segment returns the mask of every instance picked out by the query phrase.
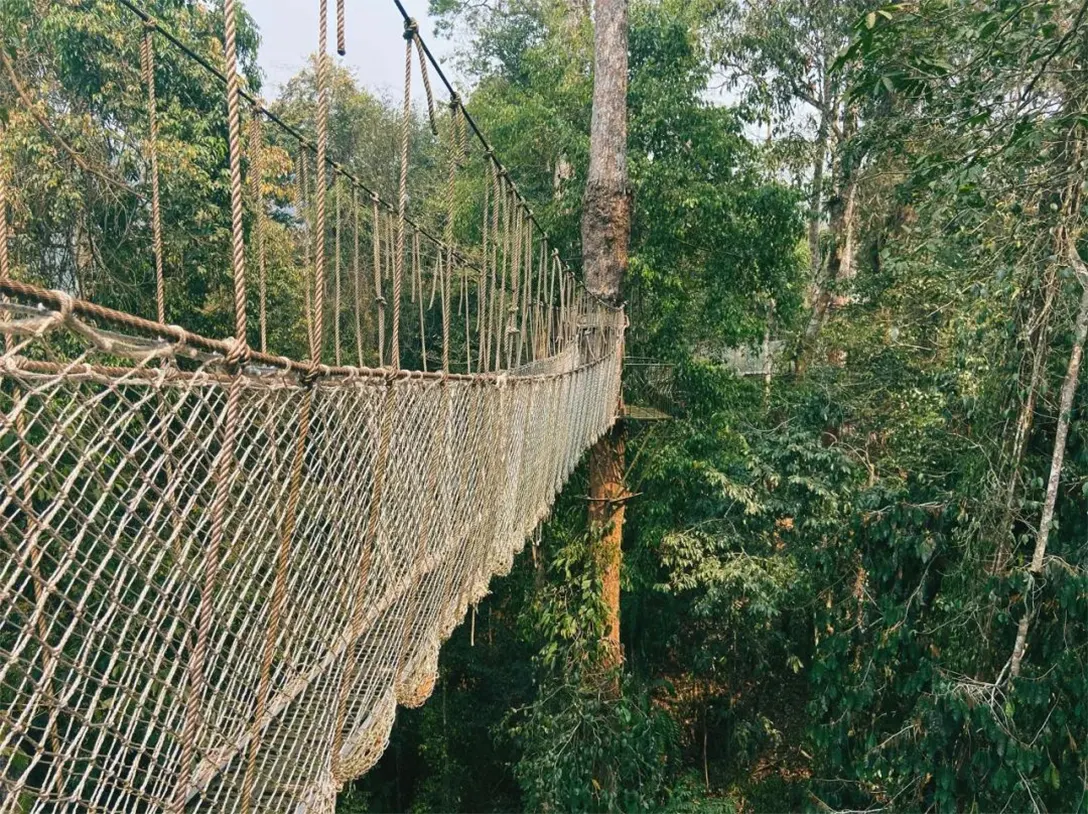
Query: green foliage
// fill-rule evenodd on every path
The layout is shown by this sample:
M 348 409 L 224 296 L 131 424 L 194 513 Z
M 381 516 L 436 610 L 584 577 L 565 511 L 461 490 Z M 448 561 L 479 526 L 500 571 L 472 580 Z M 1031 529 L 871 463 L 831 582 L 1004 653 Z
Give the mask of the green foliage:
M 617 698 L 589 691 L 581 682 L 565 681 L 558 684 L 546 683 L 542 688 L 542 697 L 532 708 L 516 713 L 511 733 L 522 743 L 524 753 L 516 768 L 526 809 L 534 811 L 659 811 L 669 792 L 673 761 L 674 725 L 668 716 L 653 707 L 645 694 L 626 692 Z
M 599 668 L 606 614 L 592 547 L 584 532 L 551 540 L 548 573 L 528 615 L 543 644 L 538 657 L 542 677 L 536 698 L 529 706 L 512 711 L 509 721 L 510 733 L 522 753 L 515 769 L 526 809 L 537 811 L 655 810 L 666 800 L 675 762 L 676 731 L 671 719 L 651 703 L 650 695 L 633 684 L 620 690 L 620 677 Z

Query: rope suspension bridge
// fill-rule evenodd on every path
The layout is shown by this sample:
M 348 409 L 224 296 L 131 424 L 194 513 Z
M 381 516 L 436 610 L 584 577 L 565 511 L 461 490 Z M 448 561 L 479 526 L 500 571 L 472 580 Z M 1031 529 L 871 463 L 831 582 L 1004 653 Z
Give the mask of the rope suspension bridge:
M 454 90 L 444 112 L 436 108 L 428 71 L 439 69 L 406 14 L 405 71 L 394 201 L 330 153 L 330 65 L 326 0 L 321 0 L 314 120 L 290 124 L 246 89 L 239 63 L 240 9 L 230 0 L 219 11 L 184 3 L 168 25 L 129 0 L 46 1 L 3 15 L 0 138 L 0 542 L 0 811 L 333 811 L 337 789 L 372 766 L 386 747 L 397 705 L 419 706 L 433 690 L 440 646 L 540 523 L 582 454 L 613 422 L 619 396 L 625 314 L 593 298 L 570 272 Z M 426 119 L 445 166 L 440 205 L 411 196 L 413 80 L 421 77 Z M 344 5 L 336 5 L 337 50 L 344 48 Z

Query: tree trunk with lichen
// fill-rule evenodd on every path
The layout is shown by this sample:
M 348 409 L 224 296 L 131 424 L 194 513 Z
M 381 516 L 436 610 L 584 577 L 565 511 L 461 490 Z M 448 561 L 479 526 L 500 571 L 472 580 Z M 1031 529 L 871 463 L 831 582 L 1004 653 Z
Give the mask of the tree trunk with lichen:
M 582 228 L 582 251 L 586 284 L 590 291 L 615 306 L 622 302 L 622 284 L 627 265 L 630 222 L 626 162 L 627 124 L 627 0 L 595 0 L 595 39 L 594 84 L 589 167 L 583 201 Z M 619 424 L 603 435 L 590 452 L 589 470 L 590 478 L 589 522 L 593 554 L 603 580 L 603 601 L 606 608 L 604 667 L 616 667 L 622 662 L 619 641 L 619 589 L 622 558 L 621 547 L 626 493 L 623 428 Z

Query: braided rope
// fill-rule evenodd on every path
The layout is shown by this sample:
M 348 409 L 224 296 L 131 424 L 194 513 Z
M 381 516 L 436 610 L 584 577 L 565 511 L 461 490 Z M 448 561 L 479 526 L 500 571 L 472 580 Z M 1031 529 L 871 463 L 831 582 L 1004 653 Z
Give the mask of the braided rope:
M 310 360 L 315 362 L 319 355 L 319 348 L 315 326 L 315 319 L 313 307 L 313 240 L 307 217 L 311 201 L 306 152 L 300 145 L 298 160 L 299 169 L 296 174 L 297 215 L 302 222 L 304 236 L 302 250 L 304 301 L 304 311 Z
M 477 365 L 479 372 L 487 372 L 489 365 L 488 344 L 489 340 L 488 327 L 488 289 L 487 282 L 489 253 L 488 248 L 489 203 L 490 180 L 485 171 L 483 182 L 483 197 L 481 234 L 482 252 L 482 262 L 479 270 L 478 289 L 478 309 L 477 313 L 478 329 L 478 351 L 479 355 Z
M 315 221 L 316 243 L 314 269 L 314 317 L 316 348 L 312 361 L 320 363 L 323 355 L 324 331 L 326 227 L 326 166 L 328 142 L 328 120 L 329 116 L 328 77 L 329 63 L 327 48 L 328 0 L 319 0 L 319 31 L 316 75 L 317 95 L 317 151 L 315 171 Z
M 360 222 L 360 209 L 357 189 L 352 187 L 353 236 L 353 264 L 355 329 L 357 356 L 357 364 L 361 366 L 365 364 L 363 354 L 362 321 L 361 313 L 362 307 L 362 286 L 360 256 Z
M 400 352 L 399 348 L 400 328 L 400 304 L 405 246 L 405 219 L 407 204 L 407 185 L 411 115 L 411 73 L 413 44 L 416 38 L 418 29 L 414 21 L 406 21 L 404 34 L 405 51 L 404 89 L 400 141 L 400 169 L 398 189 L 398 217 L 396 227 L 396 243 L 393 260 L 393 312 L 391 334 L 391 365 L 395 370 L 400 368 Z
M 412 39 L 416 47 L 420 68 L 420 72 L 424 89 L 429 123 L 432 134 L 437 136 L 439 132 L 433 97 L 427 65 L 428 64 L 421 39 L 418 34 L 418 27 L 412 31 Z M 412 25 L 416 26 L 413 20 Z
M 518 317 L 520 310 L 521 285 L 524 232 L 524 220 L 522 208 L 511 192 L 510 207 L 512 211 L 513 232 L 510 250 L 510 272 L 512 291 L 507 317 L 506 338 L 506 367 L 510 368 L 516 365 L 514 352 L 515 346 L 514 342 L 515 334 L 519 334 Z
M 145 25 L 141 42 L 141 69 L 147 93 L 148 131 L 147 149 L 150 166 L 153 250 L 156 279 L 156 316 L 158 322 L 165 323 L 165 294 L 163 250 L 163 240 L 157 143 L 158 139 L 153 43 L 154 29 L 153 24 L 149 23 Z
M 345 4 L 344 0 L 337 0 L 336 11 L 336 17 L 337 29 L 336 33 L 337 41 L 337 52 L 341 57 L 346 55 L 345 32 Z
M 342 363 L 341 346 L 341 290 L 342 286 L 341 263 L 341 185 L 334 178 L 335 192 L 335 206 L 334 243 L 335 247 L 334 278 L 334 351 L 335 364 L 339 367 Z
M 456 176 L 458 164 L 457 120 L 461 104 L 456 96 L 450 100 L 450 116 L 449 141 L 447 145 L 447 183 L 445 193 L 445 218 L 443 241 L 446 247 L 446 265 L 447 273 L 452 274 L 455 267 L 455 252 L 453 248 L 454 232 Z M 442 312 L 442 366 L 445 371 L 450 371 L 450 326 L 448 302 L 444 301 Z M 420 53 L 422 62 L 422 50 Z
M 412 276 L 413 300 L 418 290 L 418 306 L 420 333 L 421 358 L 423 371 L 428 372 L 428 367 L 426 343 L 425 310 L 422 274 L 422 266 L 420 256 L 419 232 L 413 229 L 412 266 Z
M 498 176 L 496 197 L 500 207 L 498 225 L 503 231 L 497 243 L 496 252 L 498 258 L 497 262 L 499 267 L 498 302 L 495 314 L 495 353 L 494 370 L 503 369 L 502 352 L 506 337 L 506 326 L 504 320 L 506 308 L 506 295 L 510 237 L 511 233 L 510 215 L 505 177 L 496 166 L 494 170 Z
M 241 136 L 239 102 L 240 78 L 238 72 L 236 45 L 236 0 L 224 0 L 225 32 L 225 67 L 227 75 L 228 147 L 230 171 L 231 223 L 232 231 L 232 267 L 234 280 L 235 336 L 237 342 L 239 361 L 245 352 L 247 331 L 246 310 L 245 247 L 244 241 L 241 154 Z
M 7 191 L 8 184 L 7 175 L 4 167 L 0 164 L 0 280 L 5 281 L 10 280 L 11 274 Z M 4 124 L 0 119 L 0 141 L 4 135 Z
M 204 670 L 214 607 L 214 592 L 219 573 L 220 548 L 223 540 L 226 508 L 230 495 L 234 448 L 243 380 L 238 367 L 246 355 L 246 300 L 242 195 L 239 101 L 239 84 L 236 49 L 236 0 L 224 0 L 225 31 L 224 36 L 224 52 L 227 72 L 228 148 L 231 181 L 232 265 L 234 277 L 235 309 L 235 343 L 229 358 L 234 373 L 227 399 L 221 445 L 214 466 L 214 489 L 210 507 L 211 529 L 208 543 L 203 553 L 204 571 L 198 613 L 196 640 L 190 655 L 186 687 L 185 713 L 181 741 L 180 767 L 173 799 L 174 810 L 183 812 L 188 795 L 193 757 L 202 717 L 201 712 L 205 679 Z
M 378 367 L 384 367 L 385 327 L 386 305 L 382 285 L 381 223 L 377 197 L 372 197 L 372 223 L 373 265 L 375 296 L 375 301 L 378 307 Z
M 263 178 L 263 122 L 259 104 L 253 108 L 250 124 L 250 161 L 251 191 L 255 215 L 253 227 L 253 237 L 256 245 L 258 265 L 259 327 L 260 352 L 267 353 L 267 263 L 265 241 L 265 233 L 267 213 L 264 202 L 262 186 Z

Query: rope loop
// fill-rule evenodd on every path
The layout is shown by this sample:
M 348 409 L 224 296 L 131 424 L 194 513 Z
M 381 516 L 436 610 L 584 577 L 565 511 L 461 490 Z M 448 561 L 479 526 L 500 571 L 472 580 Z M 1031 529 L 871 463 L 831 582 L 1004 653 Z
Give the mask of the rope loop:
M 184 328 L 175 324 L 167 326 L 170 331 L 176 334 L 173 345 L 175 356 L 180 351 L 186 351 L 190 346 L 190 340 L 191 334 Z
M 403 38 L 407 41 L 413 41 L 417 39 L 419 34 L 419 29 L 417 21 L 413 18 L 409 18 L 405 20 L 404 25 Z
M 305 389 L 311 389 L 320 376 L 320 366 L 315 364 L 309 364 L 300 370 L 297 377 L 299 384 Z
M 250 350 L 245 340 L 236 337 L 225 340 L 229 347 L 225 355 L 225 360 L 228 367 L 233 371 L 237 371 L 243 367 L 249 360 L 250 354 Z
M 69 294 L 63 291 L 54 289 L 50 292 L 59 301 L 59 309 L 55 318 L 57 323 L 67 323 L 71 318 L 73 312 L 74 300 Z

